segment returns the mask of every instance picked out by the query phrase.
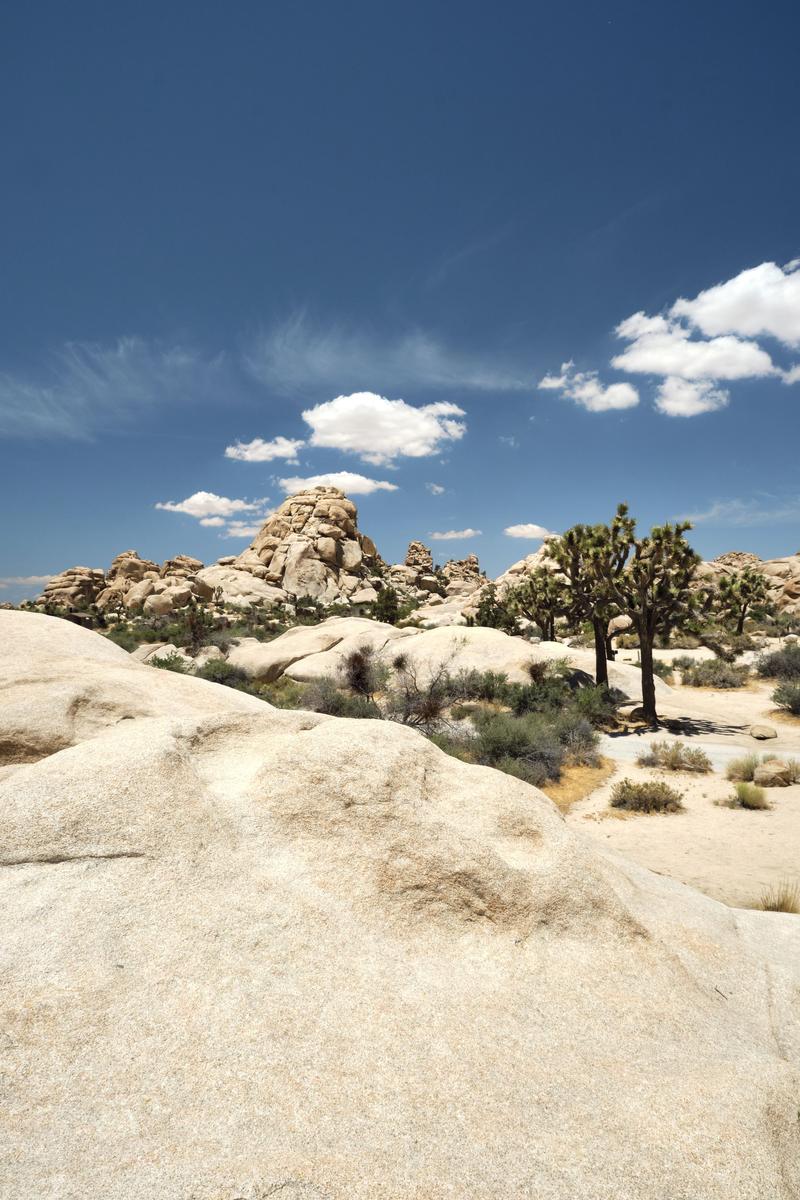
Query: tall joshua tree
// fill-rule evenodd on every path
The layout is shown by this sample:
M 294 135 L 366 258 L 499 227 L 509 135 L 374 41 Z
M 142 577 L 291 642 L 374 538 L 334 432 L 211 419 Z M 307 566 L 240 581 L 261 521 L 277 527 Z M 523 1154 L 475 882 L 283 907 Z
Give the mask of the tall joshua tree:
M 590 620 L 593 628 L 595 651 L 595 678 L 597 684 L 608 685 L 607 646 L 607 628 L 609 619 L 620 611 L 621 606 L 614 589 L 624 571 L 634 540 L 635 522 L 629 517 L 627 505 L 620 504 L 611 524 L 576 525 L 548 544 L 548 554 L 555 561 L 566 580 L 569 594 L 569 614 L 575 621 Z
M 628 613 L 634 621 L 640 641 L 643 713 L 646 719 L 657 725 L 657 717 L 653 660 L 653 646 L 656 634 L 661 630 L 691 617 L 697 602 L 689 587 L 701 560 L 683 536 L 692 527 L 689 522 L 654 527 L 649 535 L 633 540 L 633 552 L 623 571 L 608 582 L 608 594 L 622 612 Z
M 717 595 L 717 603 L 723 618 L 735 623 L 735 633 L 740 636 L 743 632 L 746 618 L 751 609 L 766 606 L 769 598 L 768 583 L 765 576 L 751 567 L 747 567 L 738 575 L 723 576 L 720 580 Z

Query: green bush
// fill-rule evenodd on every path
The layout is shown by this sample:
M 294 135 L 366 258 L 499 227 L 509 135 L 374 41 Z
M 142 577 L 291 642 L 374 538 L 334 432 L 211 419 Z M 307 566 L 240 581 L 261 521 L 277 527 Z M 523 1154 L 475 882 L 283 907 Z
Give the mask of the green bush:
M 525 760 L 532 781 L 543 782 L 548 779 L 557 780 L 560 776 L 566 753 L 551 724 L 541 721 L 533 713 L 519 718 L 506 713 L 479 714 L 476 724 L 475 751 L 477 761 L 489 765 L 496 765 L 507 760 Z
M 717 658 L 705 660 L 692 660 L 684 657 L 675 660 L 673 665 L 681 671 L 682 684 L 690 686 L 730 689 L 742 687 L 747 682 L 750 672 L 748 666 L 735 666 Z
M 668 784 L 658 781 L 650 781 L 637 783 L 625 778 L 613 787 L 610 798 L 610 805 L 615 808 L 642 813 L 668 813 L 677 812 L 683 809 L 682 795 Z
M 757 661 L 756 666 L 759 675 L 770 678 L 776 678 L 786 681 L 795 681 L 800 682 L 800 644 L 792 643 L 774 651 L 761 655 Z
M 448 693 L 455 700 L 474 700 L 495 701 L 504 699 L 509 685 L 506 676 L 500 672 L 488 671 L 479 671 L 475 669 L 462 669 L 454 675 L 448 677 Z
M 241 669 L 223 659 L 210 659 L 201 666 L 196 672 L 196 677 L 240 690 L 249 692 L 254 691 L 251 687 L 247 674 Z
M 337 687 L 335 680 L 327 677 L 323 677 L 306 686 L 300 707 L 316 712 L 333 716 L 353 718 L 380 719 L 382 715 L 380 710 L 370 698 L 358 695 L 349 695 Z
M 668 771 L 694 773 L 708 773 L 713 769 L 708 757 L 701 749 L 694 747 L 687 747 L 680 741 L 671 742 L 663 741 L 655 741 L 637 757 L 637 764 L 643 767 L 660 768 Z
M 161 656 L 154 656 L 149 660 L 148 665 L 160 669 L 182 674 L 188 674 L 188 666 L 182 656 L 174 651 L 170 651 L 168 654 Z
M 800 716 L 800 681 L 796 682 L 792 682 L 784 681 L 776 688 L 772 694 L 772 700 L 777 706 L 785 708 L 794 715 Z
M 769 808 L 765 793 L 763 789 L 749 782 L 744 781 L 735 783 L 734 794 L 730 802 L 732 807 L 740 807 L 750 810 L 763 810 Z

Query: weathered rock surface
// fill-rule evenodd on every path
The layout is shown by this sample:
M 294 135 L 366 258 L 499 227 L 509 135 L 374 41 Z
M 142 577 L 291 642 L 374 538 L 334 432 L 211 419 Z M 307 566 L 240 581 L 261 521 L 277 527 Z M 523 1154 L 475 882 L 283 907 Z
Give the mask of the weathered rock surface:
M 793 782 L 793 770 L 789 763 L 778 759 L 771 759 L 757 765 L 754 771 L 753 781 L 757 786 L 766 787 L 787 787 Z
M 83 609 L 88 608 L 93 604 L 106 585 L 105 574 L 102 569 L 74 566 L 51 578 L 47 583 L 39 600 L 41 604 L 68 608 L 75 607 Z
M 696 1200 L 794 1200 L 798 1184 L 798 976 L 800 925 L 791 915 L 733 910 L 590 844 L 570 831 L 542 793 L 504 774 L 459 763 L 413 732 L 386 722 L 346 721 L 277 709 L 226 688 L 150 669 L 93 633 L 42 615 L 2 611 L 5 754 L 17 765 L 0 780 L 0 891 L 4 913 L 0 970 L 5 1088 L 0 1115 L 0 1191 L 11 1196 L 119 1200 L 262 1200 L 269 1195 L 327 1200 L 423 1199 L 651 1200 L 658 1195 Z
M 715 584 L 723 575 L 735 575 L 747 568 L 751 568 L 766 576 L 769 589 L 769 598 L 778 610 L 792 615 L 800 613 L 800 554 L 762 561 L 757 555 L 746 552 L 732 551 L 724 554 L 711 561 L 702 563 L 698 571 L 698 581 L 707 584 Z

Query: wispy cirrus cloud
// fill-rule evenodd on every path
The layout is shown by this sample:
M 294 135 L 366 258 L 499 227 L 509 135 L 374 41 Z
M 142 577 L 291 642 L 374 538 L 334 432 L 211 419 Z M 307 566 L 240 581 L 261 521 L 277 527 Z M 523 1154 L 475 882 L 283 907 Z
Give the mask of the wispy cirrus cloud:
M 489 353 L 482 355 L 448 346 L 432 334 L 417 329 L 395 335 L 382 335 L 340 324 L 316 324 L 301 312 L 253 337 L 245 355 L 245 362 L 252 375 L 262 383 L 300 393 L 312 389 L 358 390 L 366 387 L 388 391 L 419 387 L 473 389 L 479 391 L 522 391 L 530 389 L 531 383 L 528 371 Z
M 705 509 L 680 515 L 678 519 L 690 521 L 694 524 L 707 524 L 723 526 L 744 527 L 767 525 L 786 522 L 800 522 L 800 495 L 788 497 L 780 497 L 765 493 L 749 498 L 736 498 L 716 501 Z
M 160 404 L 214 397 L 230 373 L 224 355 L 209 356 L 191 348 L 149 342 L 139 337 L 122 337 L 112 343 L 70 342 L 49 355 L 40 370 L 26 372 L 0 372 L 0 434 L 7 436 L 39 436 L 83 439 L 130 422 L 138 413 L 156 408 Z
M 11 589 L 43 586 L 53 577 L 53 573 L 41 575 L 15 576 L 0 577 L 0 590 L 7 590 Z

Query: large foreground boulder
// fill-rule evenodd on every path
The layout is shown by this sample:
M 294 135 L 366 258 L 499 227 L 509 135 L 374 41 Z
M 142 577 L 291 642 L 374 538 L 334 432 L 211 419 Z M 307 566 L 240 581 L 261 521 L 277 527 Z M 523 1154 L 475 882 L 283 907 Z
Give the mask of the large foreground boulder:
M 271 708 L 254 697 L 138 664 L 98 636 L 46 616 L 0 611 L 5 767 L 0 783 L 0 892 L 4 915 L 0 962 L 3 1098 L 0 1110 L 0 1192 L 11 1197 L 123 1200 L 446 1200 L 656 1200 L 791 1200 L 798 1195 L 798 919 L 789 915 L 736 911 L 614 856 L 570 832 L 551 802 L 520 780 L 446 757 L 420 735 L 387 722 L 342 720 Z

